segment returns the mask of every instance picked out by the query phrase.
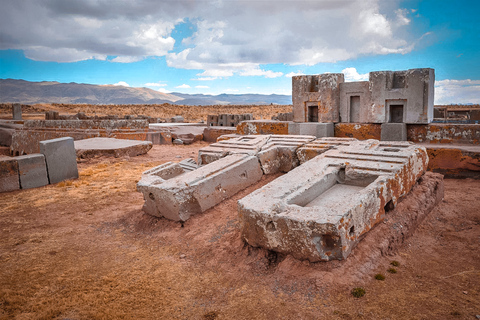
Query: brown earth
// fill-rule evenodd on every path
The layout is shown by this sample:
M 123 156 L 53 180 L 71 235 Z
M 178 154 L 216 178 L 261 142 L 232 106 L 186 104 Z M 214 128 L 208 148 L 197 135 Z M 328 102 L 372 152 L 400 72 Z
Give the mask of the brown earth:
M 183 116 L 186 122 L 194 122 L 207 121 L 207 115 L 230 114 L 237 114 L 252 113 L 255 119 L 271 119 L 272 116 L 281 113 L 292 112 L 292 105 L 220 105 L 198 106 L 174 105 L 166 103 L 162 104 L 144 105 L 139 104 L 123 105 L 100 105 L 78 104 L 44 104 L 22 105 L 23 119 L 27 120 L 38 119 L 44 119 L 46 111 L 56 111 L 63 115 L 71 115 L 79 112 L 83 112 L 88 116 L 99 115 L 97 116 L 116 115 L 122 117 L 126 115 L 131 115 L 135 116 L 144 115 L 152 117 L 165 118 L 170 118 L 177 115 Z M 0 119 L 12 119 L 12 103 L 0 103 Z
M 183 224 L 151 217 L 142 213 L 143 196 L 134 189 L 143 171 L 167 161 L 178 161 L 190 157 L 196 158 L 198 150 L 207 144 L 199 142 L 189 146 L 155 146 L 148 154 L 133 158 L 93 158 L 79 162 L 80 178 L 45 187 L 0 194 L 0 319 L 475 319 L 480 312 L 480 180 L 445 180 L 445 199 L 429 214 L 416 231 L 399 249 L 380 256 L 369 255 L 368 247 L 361 243 L 345 262 L 309 263 L 247 246 L 241 241 L 236 209 L 236 201 L 277 176 L 266 176 L 258 183 L 202 214 L 193 217 Z M 404 199 L 395 210 L 408 210 L 422 205 L 415 195 Z M 363 287 L 367 293 L 361 298 L 354 298 L 350 292 L 354 287 Z M 391 261 L 398 261 L 397 273 L 388 273 Z M 386 276 L 384 282 L 373 278 L 378 272 Z

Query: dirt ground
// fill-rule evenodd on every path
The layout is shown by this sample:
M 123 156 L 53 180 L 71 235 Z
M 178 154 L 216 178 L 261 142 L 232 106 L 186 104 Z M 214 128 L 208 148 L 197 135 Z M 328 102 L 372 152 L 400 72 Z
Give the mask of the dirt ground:
M 178 161 L 190 157 L 197 158 L 197 151 L 206 143 L 196 143 L 189 146 L 155 146 L 148 154 L 132 158 L 95 158 L 79 162 L 80 178 L 45 187 L 0 194 L 0 319 L 476 319 L 480 312 L 480 180 L 445 180 L 445 198 L 427 217 L 412 236 L 397 250 L 390 255 L 375 257 L 368 267 L 354 265 L 361 249 L 354 249 L 349 268 L 342 268 L 342 262 L 309 263 L 247 246 L 241 241 L 235 201 L 277 177 L 267 175 L 258 183 L 202 214 L 194 216 L 184 224 L 151 217 L 142 212 L 143 197 L 134 188 L 143 171 L 167 161 Z M 367 293 L 361 298 L 352 297 L 351 289 L 362 286 Z M 396 273 L 388 273 L 392 261 L 397 261 Z M 385 276 L 383 282 L 374 278 L 379 272 Z

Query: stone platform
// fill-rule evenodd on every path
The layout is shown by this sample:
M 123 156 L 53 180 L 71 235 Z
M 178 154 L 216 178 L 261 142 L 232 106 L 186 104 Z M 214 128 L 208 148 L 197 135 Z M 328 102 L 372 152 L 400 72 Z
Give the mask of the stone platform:
M 348 145 L 337 145 L 247 196 L 238 202 L 239 214 L 242 227 L 242 236 L 250 245 L 292 255 L 299 259 L 307 259 L 312 262 L 346 258 L 361 237 L 375 225 L 384 219 L 386 211 L 393 209 L 400 198 L 404 197 L 427 169 L 428 158 L 425 148 L 408 143 L 400 142 L 381 143 L 375 139 L 365 141 L 349 141 Z
M 152 142 L 148 141 L 129 140 L 110 138 L 89 138 L 91 139 L 86 139 L 74 141 L 76 154 L 78 158 L 89 158 L 97 156 L 113 156 L 115 157 L 130 156 L 130 157 L 145 154 L 152 148 Z

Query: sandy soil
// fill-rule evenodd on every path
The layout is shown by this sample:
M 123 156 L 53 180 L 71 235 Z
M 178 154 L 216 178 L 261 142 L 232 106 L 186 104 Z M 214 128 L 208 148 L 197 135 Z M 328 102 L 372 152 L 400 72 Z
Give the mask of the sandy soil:
M 197 152 L 206 143 L 196 143 L 189 146 L 155 146 L 147 155 L 131 158 L 94 158 L 79 162 L 80 178 L 40 188 L 0 194 L 0 319 L 336 319 L 474 319 L 480 312 L 480 180 L 445 180 L 445 199 L 430 213 L 417 230 L 398 251 L 374 259 L 366 269 L 351 262 L 349 268 L 341 269 L 342 263 L 308 263 L 247 246 L 241 241 L 236 210 L 236 201 L 277 176 L 268 176 L 258 183 L 202 214 L 193 217 L 184 224 L 151 217 L 142 213 L 143 196 L 135 190 L 135 185 L 143 171 L 167 161 L 178 161 L 190 157 L 196 158 Z M 364 287 L 367 293 L 361 298 L 354 298 L 349 292 L 355 287 Z M 397 273 L 388 273 L 391 261 L 398 261 Z M 360 245 L 353 253 L 352 261 L 362 253 Z M 384 282 L 373 278 L 378 272 L 386 276 Z M 411 204 L 402 202 L 405 208 Z

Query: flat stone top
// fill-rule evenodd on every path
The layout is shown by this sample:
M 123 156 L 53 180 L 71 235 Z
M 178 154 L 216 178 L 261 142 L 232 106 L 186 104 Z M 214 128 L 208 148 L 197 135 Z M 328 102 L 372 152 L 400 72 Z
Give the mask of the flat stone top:
M 91 138 L 87 139 L 74 141 L 75 149 L 78 150 L 109 150 L 126 148 L 139 145 L 148 145 L 152 143 L 148 141 L 132 140 L 119 139 L 111 138 Z
M 480 153 L 480 145 L 476 145 L 456 144 L 452 144 L 432 143 L 416 143 L 416 145 L 422 146 L 426 148 L 427 149 L 458 149 L 463 151 L 470 152 Z
M 163 127 L 179 127 L 194 126 L 205 127 L 208 125 L 201 123 L 150 123 L 149 126 L 150 128 Z

